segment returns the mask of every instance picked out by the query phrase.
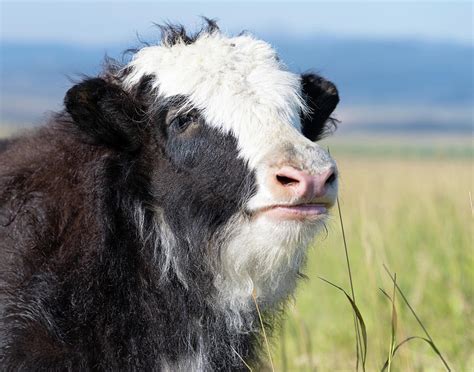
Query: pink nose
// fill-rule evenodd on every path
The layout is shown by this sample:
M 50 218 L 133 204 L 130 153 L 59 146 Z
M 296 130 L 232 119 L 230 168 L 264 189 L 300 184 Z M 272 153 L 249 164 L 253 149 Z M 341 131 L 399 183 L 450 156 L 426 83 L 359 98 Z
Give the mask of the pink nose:
M 312 175 L 306 172 L 289 166 L 284 166 L 276 172 L 276 179 L 278 187 L 290 190 L 299 197 L 311 200 L 316 198 L 323 197 L 326 193 L 327 187 L 336 181 L 335 167 L 332 167 L 316 175 Z

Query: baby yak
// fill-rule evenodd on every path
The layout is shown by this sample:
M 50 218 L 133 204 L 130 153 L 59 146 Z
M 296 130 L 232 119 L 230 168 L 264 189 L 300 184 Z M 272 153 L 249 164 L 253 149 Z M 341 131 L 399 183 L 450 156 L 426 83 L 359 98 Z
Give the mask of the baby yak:
M 330 116 L 339 100 L 335 85 L 314 74 L 298 75 L 287 70 L 269 44 L 245 33 L 233 38 L 223 34 L 212 20 L 198 33 L 190 35 L 180 26 L 163 26 L 161 44 L 135 50 L 128 64 L 109 63 L 100 76 L 81 80 L 66 93 L 63 112 L 57 113 L 45 126 L 8 140 L 0 146 L 0 360 L 1 370 L 199 371 L 246 370 L 245 362 L 258 367 L 261 359 L 261 332 L 254 296 L 263 314 L 265 326 L 271 327 L 287 299 L 292 294 L 305 261 L 307 246 L 324 224 L 337 195 L 337 168 L 330 155 L 315 143 L 335 124 Z

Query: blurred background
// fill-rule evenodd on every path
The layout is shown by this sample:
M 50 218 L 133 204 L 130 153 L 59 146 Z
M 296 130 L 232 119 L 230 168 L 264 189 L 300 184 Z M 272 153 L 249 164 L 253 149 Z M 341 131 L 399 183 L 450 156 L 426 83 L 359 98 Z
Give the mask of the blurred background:
M 334 115 L 341 121 L 337 132 L 324 142 L 338 162 L 341 175 L 340 205 L 345 229 L 357 305 L 366 323 L 368 337 L 367 370 L 380 370 L 388 356 L 390 347 L 392 306 L 379 288 L 392 294 L 393 284 L 383 268 L 384 263 L 396 275 L 398 283 L 450 366 L 456 370 L 474 370 L 474 254 L 472 242 L 473 126 L 474 83 L 473 6 L 472 2 L 430 1 L 233 2 L 229 1 L 212 2 L 68 1 L 57 2 L 37 1 L 0 1 L 0 136 L 8 136 L 42 124 L 53 111 L 60 110 L 65 92 L 82 74 L 94 75 L 99 72 L 105 55 L 121 59 L 123 50 L 140 45 L 138 39 L 153 43 L 159 41 L 159 31 L 153 23 L 180 22 L 192 30 L 200 29 L 201 16 L 216 18 L 223 32 L 234 34 L 247 30 L 274 45 L 283 61 L 295 72 L 315 71 L 334 82 L 339 87 L 341 102 Z M 336 209 L 326 235 L 317 239 L 311 251 L 306 271 L 308 279 L 301 283 L 297 294 L 288 306 L 288 314 L 281 328 L 276 330 L 271 353 L 277 370 L 356 370 L 356 351 L 352 308 L 344 295 L 318 278 L 322 277 L 350 291 L 349 281 L 339 216 Z M 443 364 L 426 342 L 414 340 L 399 348 L 391 366 L 392 370 L 444 370 Z M 413 335 L 427 336 L 398 295 L 396 302 L 398 322 L 396 342 Z

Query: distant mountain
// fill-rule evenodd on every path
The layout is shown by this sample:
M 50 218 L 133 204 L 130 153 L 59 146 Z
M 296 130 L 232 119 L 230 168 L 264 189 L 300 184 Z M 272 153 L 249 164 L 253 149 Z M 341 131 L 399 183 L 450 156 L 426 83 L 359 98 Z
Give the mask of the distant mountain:
M 332 38 L 317 38 L 305 40 L 274 40 L 282 57 L 293 70 L 302 71 L 309 68 L 313 68 L 336 82 L 340 90 L 343 99 L 352 103 L 382 103 L 389 104 L 400 103 L 404 104 L 419 103 L 442 105 L 449 104 L 472 104 L 474 100 L 474 80 L 473 73 L 474 47 L 449 44 L 439 44 L 410 41 L 362 40 L 348 40 Z
M 468 107 L 474 104 L 474 79 L 473 74 L 474 50 L 472 46 L 411 41 L 365 40 L 353 40 L 330 37 L 322 37 L 302 39 L 290 39 L 271 35 L 266 37 L 277 49 L 281 58 L 293 71 L 302 72 L 312 69 L 335 82 L 339 88 L 343 106 L 375 106 L 420 107 Z M 69 79 L 79 79 L 81 74 L 94 75 L 99 72 L 105 55 L 121 59 L 121 52 L 131 46 L 109 45 L 104 47 L 51 44 L 35 44 L 4 42 L 0 46 L 1 63 L 0 68 L 1 99 L 0 112 L 0 121 L 12 123 L 37 121 L 45 111 L 59 109 L 65 92 L 72 83 Z
M 71 80 L 80 78 L 81 74 L 94 75 L 98 73 L 107 49 L 92 47 L 86 47 L 55 44 L 25 44 L 2 42 L 0 49 L 0 54 L 2 58 L 0 65 L 1 100 L 0 107 L 0 119 L 5 122 L 27 122 L 39 119 L 46 110 L 59 110 L 65 92 L 72 85 Z

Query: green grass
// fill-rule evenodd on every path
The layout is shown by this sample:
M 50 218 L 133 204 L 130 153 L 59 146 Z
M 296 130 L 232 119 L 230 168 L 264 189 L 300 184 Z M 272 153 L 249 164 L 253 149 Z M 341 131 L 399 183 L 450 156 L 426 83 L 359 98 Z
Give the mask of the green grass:
M 420 159 L 404 156 L 374 156 L 370 153 L 357 156 L 340 146 L 335 146 L 330 149 L 338 163 L 341 175 L 340 186 L 340 201 L 348 246 L 357 303 L 366 324 L 368 337 L 367 371 L 380 371 L 386 361 L 391 346 L 392 330 L 392 305 L 378 288 L 392 295 L 394 286 L 383 267 L 384 263 L 396 275 L 397 282 L 453 370 L 471 370 L 474 366 L 474 262 L 472 240 L 473 215 L 469 193 L 472 189 L 473 179 L 472 157 L 468 156 L 424 156 Z M 355 370 L 356 356 L 354 321 L 351 305 L 340 291 L 317 278 L 321 277 L 343 287 L 350 294 L 350 288 L 339 219 L 334 209 L 328 234 L 318 238 L 311 250 L 305 272 L 309 279 L 301 282 L 295 300 L 290 304 L 282 332 L 284 336 L 275 340 L 273 351 L 276 371 L 314 371 Z M 391 371 L 420 371 L 445 370 L 441 361 L 426 342 L 413 340 L 401 347 L 391 361 Z M 396 300 L 398 342 L 410 336 L 426 336 L 398 294 Z

